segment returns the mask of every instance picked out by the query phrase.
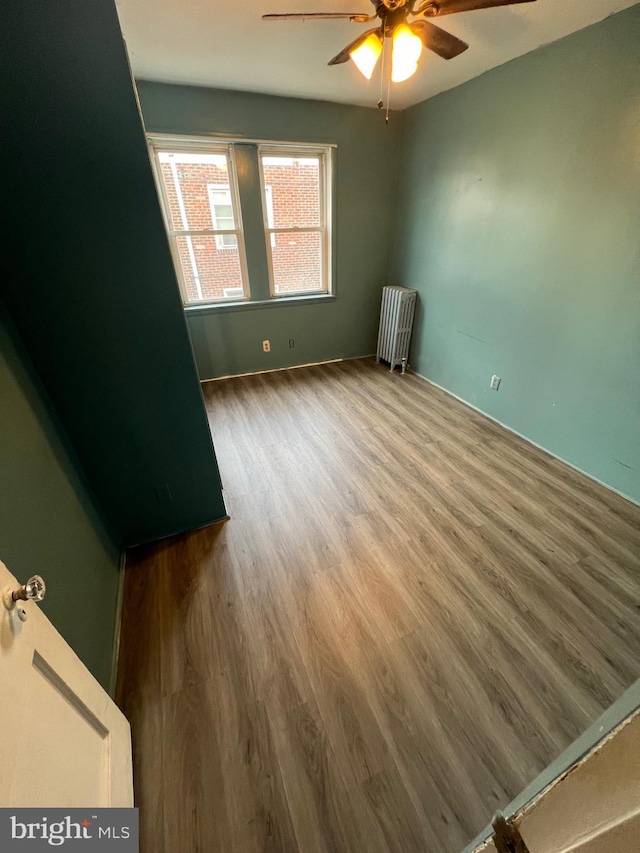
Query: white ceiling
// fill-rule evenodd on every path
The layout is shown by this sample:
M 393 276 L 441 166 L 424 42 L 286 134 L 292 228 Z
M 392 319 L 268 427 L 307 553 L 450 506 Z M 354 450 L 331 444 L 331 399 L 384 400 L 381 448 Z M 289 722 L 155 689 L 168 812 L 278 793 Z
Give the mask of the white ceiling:
M 120 19 L 135 76 L 140 79 L 208 86 L 375 106 L 379 93 L 379 78 L 366 82 L 352 63 L 328 68 L 327 61 L 368 26 L 343 20 L 263 22 L 260 15 L 267 12 L 334 11 L 372 13 L 371 0 L 247 0 L 236 2 L 213 0 L 116 0 Z M 436 23 L 470 44 L 469 51 L 448 62 L 425 50 L 415 78 L 392 87 L 392 107 L 404 108 L 453 87 L 507 61 L 633 5 L 639 0 L 541 0 L 520 5 L 444 16 Z

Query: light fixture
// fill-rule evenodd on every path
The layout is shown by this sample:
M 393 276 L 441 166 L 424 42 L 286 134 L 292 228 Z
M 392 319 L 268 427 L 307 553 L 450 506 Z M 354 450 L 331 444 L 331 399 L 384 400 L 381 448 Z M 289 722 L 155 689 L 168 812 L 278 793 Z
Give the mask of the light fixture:
M 382 52 L 382 42 L 380 36 L 376 33 L 370 33 L 370 35 L 357 47 L 349 54 L 357 67 L 366 79 L 370 80 L 374 69 Z
M 392 67 L 391 80 L 395 83 L 403 82 L 408 79 L 416 72 L 418 61 L 421 55 L 423 47 L 422 39 L 414 33 L 407 24 L 403 23 L 395 27 L 393 34 Z

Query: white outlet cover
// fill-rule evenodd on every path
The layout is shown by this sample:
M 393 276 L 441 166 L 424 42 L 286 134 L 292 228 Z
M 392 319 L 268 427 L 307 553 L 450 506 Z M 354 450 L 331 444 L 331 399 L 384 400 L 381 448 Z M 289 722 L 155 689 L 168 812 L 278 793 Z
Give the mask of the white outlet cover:
M 500 385 L 501 379 L 498 375 L 493 375 L 491 379 L 490 388 L 497 391 L 498 390 Z

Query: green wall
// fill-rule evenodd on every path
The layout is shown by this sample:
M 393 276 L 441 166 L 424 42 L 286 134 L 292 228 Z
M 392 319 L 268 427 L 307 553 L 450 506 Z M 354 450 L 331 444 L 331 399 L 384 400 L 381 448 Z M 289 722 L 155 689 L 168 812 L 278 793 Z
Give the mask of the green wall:
M 147 131 L 193 135 L 213 133 L 248 139 L 338 144 L 335 159 L 335 253 L 334 260 L 336 299 L 235 309 L 187 309 L 187 320 L 201 378 L 290 366 L 296 364 L 371 354 L 375 349 L 381 289 L 387 282 L 391 227 L 396 188 L 398 146 L 402 116 L 394 113 L 388 126 L 377 109 L 252 94 L 138 81 L 138 90 Z M 264 264 L 261 279 L 258 272 L 250 284 L 254 292 L 269 291 Z M 270 339 L 271 353 L 262 353 L 262 340 Z M 244 216 L 254 219 L 256 211 L 244 211 Z M 295 348 L 289 349 L 289 338 L 295 340 Z
M 637 500 L 640 496 L 640 5 L 520 58 L 405 112 L 401 183 L 392 268 L 394 280 L 419 291 L 419 310 L 410 359 L 415 370 L 572 464 Z M 493 373 L 503 377 L 498 393 L 488 390 Z
M 13 265 L 0 286 L 10 315 L 75 450 L 118 542 L 130 545 L 208 523 L 225 515 L 217 467 L 199 383 L 151 170 L 142 124 L 113 0 L 55 0 L 5 0 L 0 50 L 2 135 L 1 144 L 0 197 L 5 208 L 4 261 Z M 169 501 L 159 500 L 157 489 L 169 485 Z
M 40 606 L 99 681 L 108 689 L 110 683 L 119 573 L 119 553 L 109 537 L 64 442 L 64 435 L 52 414 L 43 402 L 42 392 L 21 350 L 16 348 L 15 334 L 0 306 L 0 528 L 0 559 L 22 583 L 34 573 L 42 574 L 47 584 L 46 598 Z

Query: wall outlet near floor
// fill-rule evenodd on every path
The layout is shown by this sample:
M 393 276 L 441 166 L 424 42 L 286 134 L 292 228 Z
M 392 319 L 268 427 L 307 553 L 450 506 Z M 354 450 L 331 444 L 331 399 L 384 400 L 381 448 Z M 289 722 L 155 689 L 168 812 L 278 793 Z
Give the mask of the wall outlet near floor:
M 270 353 L 270 341 L 268 340 L 264 340 L 263 343 L 263 351 L 268 353 L 269 351 Z
M 490 388 L 493 390 L 497 391 L 500 387 L 501 379 L 498 375 L 493 375 L 491 379 Z
M 166 504 L 171 503 L 173 499 L 169 484 L 165 483 L 155 487 L 154 489 L 158 503 L 161 504 Z
M 294 339 L 289 339 L 289 348 L 294 348 L 295 344 Z

